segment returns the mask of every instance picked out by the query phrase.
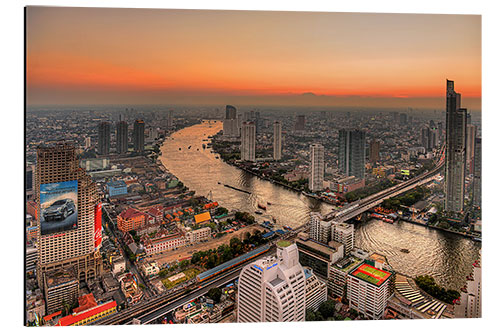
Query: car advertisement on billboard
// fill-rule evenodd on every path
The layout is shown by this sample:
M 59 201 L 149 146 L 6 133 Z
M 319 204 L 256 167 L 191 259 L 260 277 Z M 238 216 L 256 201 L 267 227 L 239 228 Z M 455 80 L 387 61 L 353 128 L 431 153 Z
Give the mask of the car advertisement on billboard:
M 77 203 L 78 195 L 78 183 L 77 179 L 72 181 L 59 182 L 55 183 L 41 184 L 40 189 L 40 199 L 41 211 L 40 218 L 41 234 L 44 235 L 78 228 L 77 227 L 78 215 Z

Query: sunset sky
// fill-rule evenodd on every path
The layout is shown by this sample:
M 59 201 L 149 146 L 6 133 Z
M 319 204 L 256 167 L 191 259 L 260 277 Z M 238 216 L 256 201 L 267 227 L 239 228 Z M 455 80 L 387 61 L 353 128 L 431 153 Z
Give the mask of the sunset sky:
M 481 16 L 281 12 L 163 10 L 29 7 L 27 11 L 27 96 L 29 105 L 60 104 L 199 104 L 349 106 L 444 108 L 445 79 L 455 80 L 455 89 L 462 94 L 462 106 L 477 110 L 481 108 Z

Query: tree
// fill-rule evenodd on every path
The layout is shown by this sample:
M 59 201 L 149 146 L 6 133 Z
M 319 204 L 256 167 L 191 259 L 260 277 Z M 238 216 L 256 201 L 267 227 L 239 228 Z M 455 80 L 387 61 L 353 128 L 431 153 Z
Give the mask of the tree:
M 335 310 L 335 306 L 336 302 L 332 300 L 327 300 L 321 304 L 318 310 L 319 313 L 321 313 L 322 317 L 327 318 L 332 317 L 334 314 Z
M 183 270 L 189 265 L 189 261 L 187 260 L 182 260 L 179 264 L 179 265 L 181 269 L 182 270 Z
M 218 216 L 223 215 L 228 213 L 228 210 L 226 208 L 222 207 L 218 207 L 215 211 L 215 215 Z
M 208 291 L 207 296 L 211 299 L 216 303 L 219 303 L 222 295 L 222 290 L 219 288 L 212 288 Z
M 241 254 L 243 249 L 242 243 L 241 242 L 239 238 L 233 237 L 230 241 L 230 246 L 234 254 Z
M 145 289 L 145 285 L 141 283 L 138 284 L 139 288 L 144 289 Z
M 314 311 L 310 309 L 306 309 L 306 321 L 316 321 L 316 316 Z

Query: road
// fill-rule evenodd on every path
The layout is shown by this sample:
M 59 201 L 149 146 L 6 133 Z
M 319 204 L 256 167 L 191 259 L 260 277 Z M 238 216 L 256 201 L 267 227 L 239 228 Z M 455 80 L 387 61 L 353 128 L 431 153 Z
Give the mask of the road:
M 379 192 L 350 205 L 339 211 L 336 211 L 326 215 L 324 219 L 333 220 L 337 222 L 345 222 L 374 207 L 380 205 L 385 200 L 397 196 L 414 188 L 429 182 L 433 179 L 435 175 L 439 173 L 444 164 L 444 149 L 443 149 L 439 160 L 435 168 L 423 174 L 404 182 Z

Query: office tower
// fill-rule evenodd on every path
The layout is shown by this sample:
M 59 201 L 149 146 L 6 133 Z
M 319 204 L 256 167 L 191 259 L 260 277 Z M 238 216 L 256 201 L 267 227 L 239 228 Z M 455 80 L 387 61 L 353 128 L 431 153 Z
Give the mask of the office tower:
M 366 151 L 365 147 L 366 133 L 360 130 L 349 130 L 343 129 L 339 131 L 339 168 L 341 172 L 347 176 L 354 176 L 360 179 L 365 179 L 365 157 Z
M 327 287 L 325 283 L 319 280 L 315 274 L 314 274 L 312 269 L 305 267 L 304 271 L 306 282 L 305 290 L 306 298 L 306 308 L 316 312 L 319 308 L 319 306 L 327 300 Z
M 35 195 L 37 206 L 37 219 L 39 227 L 37 231 L 38 245 L 37 276 L 40 286 L 44 288 L 47 304 L 53 299 L 69 297 L 74 294 L 74 285 L 80 281 L 85 282 L 100 275 L 102 267 L 102 259 L 99 251 L 95 249 L 95 229 L 100 222 L 95 215 L 95 208 L 98 204 L 99 198 L 96 185 L 79 165 L 75 148 L 67 144 L 58 144 L 52 147 L 37 147 L 37 163 L 35 175 Z M 54 306 L 61 306 L 60 302 L 56 302 Z M 62 276 L 57 279 L 53 276 Z
M 103 155 L 108 155 L 110 150 L 111 126 L 109 122 L 100 122 L 98 129 L 98 154 Z
M 238 130 L 237 136 L 240 137 L 241 135 L 241 131 L 243 115 L 240 113 L 241 114 L 237 114 L 237 132 Z
M 421 130 L 421 144 L 426 150 L 429 144 L 428 142 L 429 140 L 429 133 L 430 131 L 428 127 L 423 127 Z
M 260 113 L 259 111 L 255 111 L 254 116 L 255 117 L 251 120 L 255 123 L 256 129 L 256 133 L 259 133 L 261 131 L 262 127 L 262 121 L 260 117 Z
M 438 122 L 438 134 L 439 140 L 442 140 L 443 134 L 443 124 L 442 122 Z
M 275 257 L 273 256 L 258 260 L 247 265 L 243 268 L 239 276 L 239 280 L 237 300 L 237 322 L 274 322 L 297 321 L 305 321 L 306 298 L 305 293 L 306 280 L 303 268 L 299 263 L 297 245 L 288 241 L 282 240 L 277 242 L 277 252 Z
M 239 135 L 238 124 L 237 116 L 235 107 L 227 104 L 226 109 L 226 116 L 224 120 L 223 121 L 223 135 L 227 137 L 236 137 Z
M 400 117 L 399 119 L 400 125 L 406 125 L 408 122 L 408 115 L 405 113 L 400 113 L 399 117 Z
M 428 151 L 429 151 L 437 147 L 438 143 L 438 133 L 437 129 L 428 127 L 427 126 L 422 128 L 421 133 L 421 145 Z
M 371 163 L 375 163 L 379 161 L 380 159 L 380 141 L 376 140 L 372 140 L 370 143 L 370 161 Z
M 312 268 L 317 276 L 325 280 L 329 279 L 329 273 L 331 266 L 336 262 L 344 257 L 344 245 L 333 241 L 328 242 L 328 245 L 314 240 L 304 233 L 299 233 L 296 243 L 299 253 L 299 261 L 301 265 Z
M 474 264 L 472 275 L 472 280 L 467 280 L 466 287 L 468 292 L 461 292 L 460 299 L 460 304 L 453 306 L 455 307 L 454 311 L 456 318 L 481 318 L 482 308 L 482 285 L 481 281 L 482 277 L 482 272 L 481 263 L 479 259 L 478 262 Z
M 454 92 L 454 81 L 447 80 L 446 115 L 446 150 L 445 173 L 445 211 L 459 212 L 463 211 L 465 182 L 465 170 L 466 130 L 466 126 L 467 110 L 460 107 L 461 101 L 461 94 Z
M 310 191 L 314 192 L 323 190 L 324 170 L 325 169 L 324 162 L 324 147 L 320 144 L 311 144 L 310 147 L 310 166 L 309 187 Z
M 371 265 L 367 259 L 364 262 L 349 273 L 347 279 L 347 297 L 349 301 L 349 307 L 356 310 L 371 319 L 381 319 L 387 306 L 387 302 L 391 295 L 391 291 L 390 284 L 393 273 Z
M 174 126 L 173 115 L 173 110 L 169 110 L 167 114 L 167 130 L 172 130 Z
M 121 120 L 117 123 L 116 128 L 116 145 L 117 153 L 120 154 L 126 154 L 128 150 L 128 123 L 125 121 Z
M 231 105 L 226 105 L 226 114 L 225 119 L 236 119 L 236 115 L 237 111 L 235 107 Z
M 466 166 L 467 174 L 473 174 L 474 172 L 474 155 L 475 149 L 474 147 L 477 130 L 476 126 L 472 125 L 467 125 L 466 142 Z
M 87 149 L 91 147 L 91 139 L 88 135 L 86 138 L 85 136 L 85 143 L 84 148 Z
M 137 152 L 143 152 L 144 150 L 144 138 L 145 124 L 143 120 L 141 119 L 136 119 L 134 123 L 133 132 L 133 137 L 134 151 Z
M 347 256 L 351 251 L 354 247 L 354 242 L 355 238 L 354 231 L 354 226 L 353 224 L 334 222 L 331 227 L 331 240 L 335 241 L 344 245 L 344 255 Z
M 27 200 L 31 200 L 34 194 L 34 174 L 35 170 L 34 169 L 34 165 L 28 163 L 26 164 L 25 177 L 25 182 L 26 198 Z
M 241 160 L 246 161 L 250 161 L 255 162 L 255 137 L 256 131 L 254 122 L 243 122 L 242 126 L 241 145 L 240 151 L 241 153 Z
M 310 222 L 309 237 L 314 240 L 322 243 L 327 244 L 331 239 L 331 221 L 325 221 L 320 213 L 316 212 L 310 212 Z
M 304 131 L 305 129 L 305 125 L 306 121 L 305 119 L 305 115 L 298 115 L 296 118 L 295 126 L 295 130 L 298 131 Z
M 282 127 L 281 122 L 277 121 L 275 121 L 273 125 L 273 159 L 277 161 L 281 159 L 282 155 Z
M 475 144 L 474 146 L 475 150 L 474 154 L 473 183 L 473 202 L 474 206 L 481 207 L 481 169 L 482 165 L 481 158 L 482 153 L 481 152 L 482 147 L 481 146 L 481 138 L 477 137 L 475 140 Z

